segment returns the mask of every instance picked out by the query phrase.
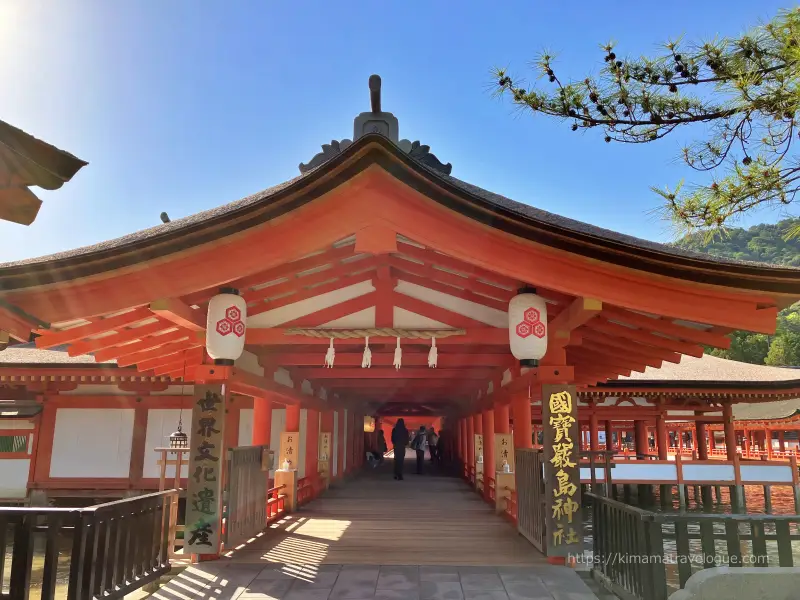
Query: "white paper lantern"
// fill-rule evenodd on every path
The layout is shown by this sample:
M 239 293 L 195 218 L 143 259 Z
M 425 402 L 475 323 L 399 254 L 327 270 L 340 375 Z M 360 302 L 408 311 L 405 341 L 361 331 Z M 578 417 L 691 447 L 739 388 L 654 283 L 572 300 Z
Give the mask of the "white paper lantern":
M 538 360 L 543 357 L 547 349 L 547 308 L 545 300 L 536 294 L 534 290 L 524 289 L 510 301 L 508 311 L 510 348 L 513 356 L 523 362 L 523 366 L 535 366 Z
M 206 336 L 206 347 L 208 355 L 216 361 L 234 361 L 241 356 L 244 348 L 246 328 L 246 303 L 237 290 L 227 289 L 222 289 L 220 293 L 211 299 L 208 306 Z

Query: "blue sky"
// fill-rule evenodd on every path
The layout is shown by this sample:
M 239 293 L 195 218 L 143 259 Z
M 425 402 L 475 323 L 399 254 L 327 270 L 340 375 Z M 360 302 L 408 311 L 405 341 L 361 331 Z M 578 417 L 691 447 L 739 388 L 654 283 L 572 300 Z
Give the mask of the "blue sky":
M 618 55 L 651 53 L 666 39 L 685 33 L 687 40 L 737 34 L 788 4 L 735 0 L 541 3 L 531 1 L 281 2 L 233 0 L 0 0 L 0 118 L 90 162 L 72 181 L 53 193 L 36 190 L 45 204 L 31 227 L 0 222 L 0 261 L 17 260 L 99 242 L 160 223 L 159 214 L 166 210 L 173 219 L 223 204 L 289 179 L 329 140 L 352 137 L 352 118 L 369 107 L 367 80 L 372 72 L 383 78 L 383 107 L 399 117 L 401 137 L 425 142 L 442 161 L 453 163 L 453 175 L 487 189 L 556 213 L 645 238 L 666 241 L 673 237 L 669 228 L 650 213 L 660 204 L 648 187 L 670 185 L 694 175 L 676 161 L 678 138 L 644 146 L 607 145 L 600 132 L 572 133 L 567 125 L 515 112 L 509 103 L 492 98 L 487 87 L 492 66 L 509 66 L 515 74 L 532 75 L 526 65 L 543 47 L 559 53 L 559 73 L 580 78 L 601 68 L 603 54 L 597 45 L 614 38 Z M 777 220 L 783 214 L 763 211 L 743 223 Z

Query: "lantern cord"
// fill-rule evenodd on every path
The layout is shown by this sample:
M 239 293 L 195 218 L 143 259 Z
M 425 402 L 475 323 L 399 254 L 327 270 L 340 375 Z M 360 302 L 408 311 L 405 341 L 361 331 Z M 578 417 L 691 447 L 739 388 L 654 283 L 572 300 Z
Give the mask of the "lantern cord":
M 351 329 L 326 329 L 304 328 L 289 328 L 284 331 L 284 335 L 299 335 L 317 338 L 350 339 L 355 339 L 373 336 L 389 337 L 424 340 L 436 338 L 444 338 L 452 336 L 460 336 L 468 334 L 465 329 L 442 329 L 438 330 L 385 328 Z
M 335 358 L 334 339 L 330 337 L 330 344 L 325 357 L 325 367 L 329 368 L 333 368 Z
M 402 351 L 400 343 L 400 337 L 397 337 L 396 348 L 394 354 L 394 360 L 393 365 L 397 371 L 401 368 L 402 360 Z
M 436 338 L 432 336 L 431 341 L 431 346 L 428 357 L 428 364 L 429 368 L 436 368 L 438 360 L 438 351 L 436 345 Z
M 181 381 L 181 399 L 179 409 L 179 420 L 177 430 L 178 432 L 182 432 L 182 411 L 183 399 L 185 388 L 185 383 L 187 363 L 185 356 L 184 358 L 183 373 Z
M 371 351 L 369 347 L 369 336 L 366 336 L 365 341 L 365 347 L 362 360 L 362 368 L 371 368 L 371 360 L 372 356 Z

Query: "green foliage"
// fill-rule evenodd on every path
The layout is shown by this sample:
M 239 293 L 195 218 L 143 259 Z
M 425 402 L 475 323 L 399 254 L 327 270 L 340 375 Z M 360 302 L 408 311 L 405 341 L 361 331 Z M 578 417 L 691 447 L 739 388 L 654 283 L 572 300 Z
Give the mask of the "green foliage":
M 784 331 L 777 335 L 770 345 L 765 361 L 766 365 L 779 366 L 795 366 L 800 365 L 800 333 L 793 331 Z
M 800 228 L 800 218 L 785 219 L 776 224 L 760 224 L 745 230 L 740 228 L 728 230 L 722 235 L 711 239 L 700 233 L 688 234 L 676 242 L 676 246 L 690 250 L 734 259 L 800 267 L 800 240 L 786 237 L 785 232 Z M 742 331 L 730 333 L 731 345 L 728 350 L 707 348 L 706 352 L 715 356 L 744 362 L 777 366 L 800 366 L 800 302 L 779 312 L 775 336 L 769 336 Z
M 682 161 L 697 171 L 714 173 L 711 183 L 656 191 L 664 200 L 664 214 L 683 231 L 718 230 L 743 213 L 762 205 L 790 205 L 800 189 L 800 162 L 792 147 L 800 122 L 800 8 L 782 12 L 770 22 L 742 36 L 694 44 L 677 41 L 666 43 L 664 52 L 658 56 L 634 58 L 617 56 L 613 43 L 603 44 L 604 66 L 598 76 L 568 82 L 555 72 L 554 57 L 546 52 L 539 56 L 535 67 L 550 86 L 527 87 L 511 77 L 505 69 L 495 69 L 496 93 L 510 96 L 514 104 L 527 110 L 567 121 L 573 131 L 600 128 L 606 142 L 651 143 L 679 129 L 694 128 L 700 137 L 681 152 Z M 791 230 L 786 233 L 796 235 L 800 230 Z

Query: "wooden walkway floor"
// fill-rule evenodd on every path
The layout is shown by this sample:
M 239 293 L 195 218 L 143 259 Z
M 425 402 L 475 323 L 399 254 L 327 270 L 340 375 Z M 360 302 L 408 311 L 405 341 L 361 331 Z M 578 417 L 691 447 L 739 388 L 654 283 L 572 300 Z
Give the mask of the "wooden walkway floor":
M 363 474 L 329 491 L 279 523 L 254 542 L 233 553 L 231 562 L 250 563 L 405 565 L 474 565 L 499 566 L 542 564 L 546 562 L 543 556 L 459 479 L 429 475 L 406 475 L 405 481 L 394 481 L 388 462 L 383 467 Z

